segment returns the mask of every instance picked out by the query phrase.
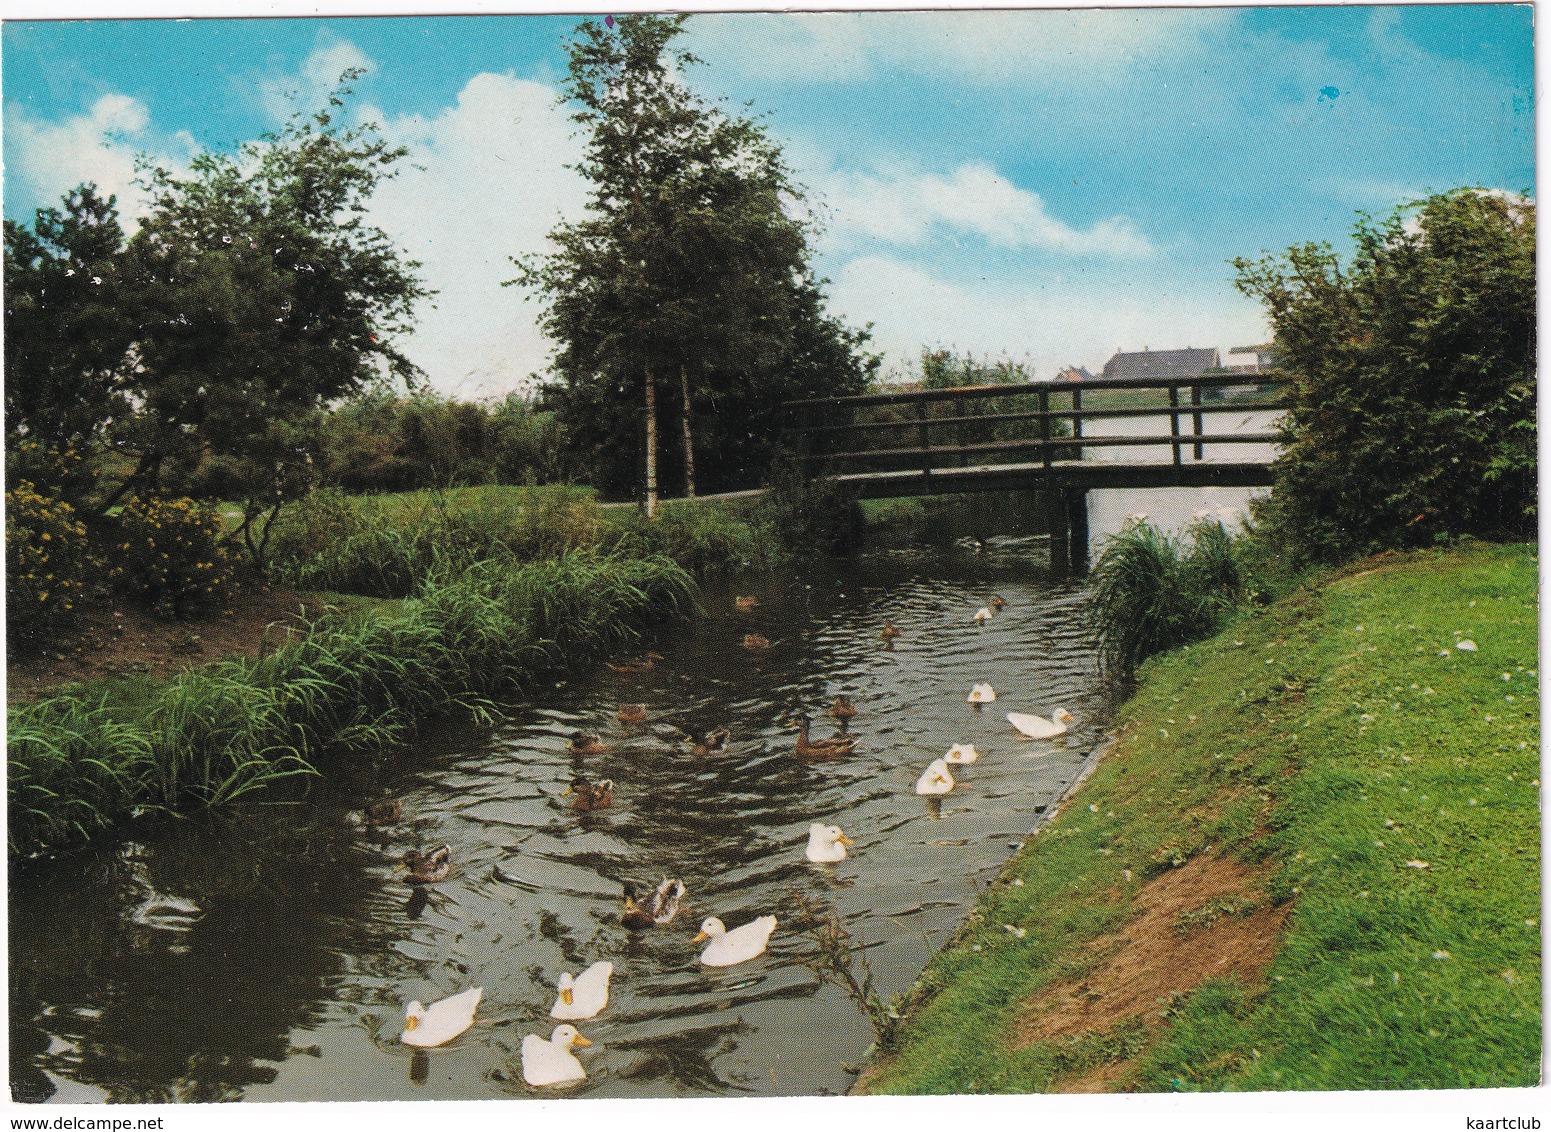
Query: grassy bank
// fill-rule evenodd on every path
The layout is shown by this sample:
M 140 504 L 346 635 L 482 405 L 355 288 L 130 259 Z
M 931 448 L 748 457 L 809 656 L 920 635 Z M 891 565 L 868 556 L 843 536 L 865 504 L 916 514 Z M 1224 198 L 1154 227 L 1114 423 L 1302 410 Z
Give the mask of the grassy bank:
M 872 1093 L 1436 1088 L 1533 1085 L 1540 1079 L 1539 758 L 1536 558 L 1532 547 L 1476 544 L 1457 551 L 1381 557 L 1348 569 L 1237 622 L 1216 637 L 1146 664 L 1140 689 L 1119 715 L 1119 740 L 1083 786 L 1014 859 L 949 947 L 935 957 L 912 992 L 902 1040 L 864 1074 L 858 1089 Z
M 397 741 L 430 716 L 452 710 L 480 712 L 493 706 L 489 698 L 519 688 L 533 676 L 584 661 L 635 638 L 654 621 L 693 606 L 691 576 L 668 558 L 575 553 L 519 567 L 491 561 L 446 574 L 434 571 L 417 587 L 418 595 L 379 615 L 330 614 L 305 637 L 266 657 L 231 660 L 191 670 L 154 693 L 118 697 L 109 689 L 70 691 L 12 709 L 8 716 L 9 850 L 22 855 L 65 847 L 112 827 L 140 809 L 177 812 L 225 802 L 285 779 L 325 771 L 331 761 Z

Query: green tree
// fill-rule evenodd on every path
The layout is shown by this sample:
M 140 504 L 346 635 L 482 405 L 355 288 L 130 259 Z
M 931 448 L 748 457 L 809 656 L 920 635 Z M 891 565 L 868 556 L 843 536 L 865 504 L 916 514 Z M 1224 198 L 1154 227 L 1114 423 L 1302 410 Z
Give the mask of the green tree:
M 7 477 L 10 484 L 25 480 L 53 492 L 79 510 L 92 493 L 100 458 L 106 450 L 106 426 L 130 415 L 133 371 L 130 350 L 137 331 L 137 300 L 132 283 L 121 271 L 125 239 L 114 197 L 102 198 L 94 185 L 85 184 L 65 195 L 61 208 L 38 209 L 31 229 L 7 219 L 4 223 L 5 384 Z
M 1234 261 L 1239 290 L 1264 302 L 1275 331 L 1276 350 L 1292 383 L 1268 516 L 1295 553 L 1311 561 L 1336 562 L 1384 547 L 1415 545 L 1464 534 L 1525 536 L 1532 532 L 1536 485 L 1535 422 L 1535 207 L 1530 201 L 1467 187 L 1431 196 L 1376 222 L 1364 216 L 1354 228 L 1355 253 L 1345 267 L 1328 244 L 1291 247 L 1285 255 Z
M 202 152 L 183 175 L 149 164 L 142 170 L 152 209 L 127 251 L 146 311 L 136 348 L 144 382 L 136 413 L 115 432 L 116 446 L 137 459 L 129 484 L 152 484 L 215 464 L 244 513 L 238 533 L 261 565 L 269 527 L 282 505 L 306 489 L 315 444 L 315 411 L 393 377 L 413 385 L 419 373 L 394 344 L 394 335 L 407 331 L 413 304 L 429 294 L 415 274 L 419 264 L 404 257 L 387 235 L 364 220 L 369 198 L 407 151 L 387 144 L 373 125 L 345 125 L 339 119 L 357 70 L 349 70 L 322 111 L 295 114 L 282 130 L 241 147 L 236 155 Z
M 349 126 L 339 120 L 355 70 L 351 70 L 321 112 L 295 115 L 281 130 L 228 154 L 201 152 L 184 174 L 142 161 L 141 182 L 151 201 L 138 231 L 126 243 L 113 205 L 87 185 L 66 197 L 63 210 L 42 210 L 31 229 L 5 224 L 8 467 L 54 487 L 56 481 L 24 465 L 68 448 L 85 464 L 63 496 L 89 516 L 101 517 L 124 498 L 190 490 L 242 501 L 243 519 L 235 533 L 260 565 L 273 516 L 311 482 L 320 408 L 394 378 L 414 384 L 419 374 L 394 344 L 425 290 L 411 261 L 363 217 L 372 193 L 407 151 L 387 144 L 372 125 Z
M 685 442 L 662 453 L 688 482 L 698 473 L 717 485 L 757 477 L 769 463 L 768 434 L 782 398 L 859 390 L 876 362 L 859 351 L 867 336 L 823 314 L 822 284 L 808 268 L 807 230 L 791 213 L 802 194 L 759 124 L 708 105 L 685 88 L 675 74 L 698 60 L 672 45 L 686 17 L 620 16 L 613 32 L 593 20 L 582 23 L 571 45 L 566 93 L 588 142 L 578 169 L 592 184 L 588 216 L 551 232 L 556 253 L 519 262 L 519 282 L 539 292 L 546 303 L 542 326 L 557 345 L 550 369 L 559 382 L 547 394 L 573 444 L 606 491 L 630 490 L 645 476 L 649 508 L 655 504 L 661 425 L 675 400 Z

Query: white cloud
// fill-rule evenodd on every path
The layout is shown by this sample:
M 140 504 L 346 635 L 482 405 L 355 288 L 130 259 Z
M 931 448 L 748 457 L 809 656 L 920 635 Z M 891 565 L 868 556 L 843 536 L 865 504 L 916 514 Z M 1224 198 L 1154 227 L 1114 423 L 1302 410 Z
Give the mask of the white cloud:
M 939 226 L 955 233 L 978 235 L 997 247 L 1013 249 L 1045 249 L 1073 254 L 1139 258 L 1151 257 L 1156 249 L 1128 218 L 1118 216 L 1099 221 L 1086 230 L 1076 229 L 1049 215 L 1039 194 L 1019 188 L 986 163 L 969 161 L 947 176 L 929 173 L 885 177 L 845 172 L 818 179 L 818 187 L 832 211 L 832 229 L 838 237 L 854 233 L 897 244 L 918 245 L 934 237 Z
M 106 94 L 97 99 L 86 112 L 56 122 L 36 121 L 17 108 L 8 109 L 5 136 L 7 174 L 25 185 L 29 195 L 44 207 L 55 206 L 64 194 L 83 182 L 94 182 L 104 195 L 117 195 L 121 214 L 130 218 L 144 211 L 143 195 L 134 184 L 136 152 L 143 148 L 149 124 L 149 112 L 142 102 L 121 94 Z
M 918 264 L 888 256 L 864 256 L 850 260 L 837 271 L 830 292 L 832 308 L 854 323 L 873 322 L 874 347 L 887 355 L 886 367 L 900 368 L 915 360 L 921 347 L 950 347 L 960 352 L 1030 359 L 1037 377 L 1045 380 L 1066 365 L 1082 365 L 1096 372 L 1116 350 L 1217 346 L 1222 349 L 1266 340 L 1267 329 L 1261 308 L 1228 289 L 1195 293 L 1175 289 L 1162 293 L 1149 288 L 1040 286 L 999 277 L 971 287 L 937 278 Z
M 323 108 L 346 70 L 357 68 L 371 70 L 373 61 L 350 41 L 339 40 L 322 43 L 310 53 L 296 72 L 257 78 L 253 88 L 264 111 L 277 122 L 287 120 L 296 110 L 313 111 Z
M 428 373 L 435 388 L 464 397 L 499 395 L 525 384 L 526 375 L 545 367 L 550 346 L 536 327 L 537 309 L 520 288 L 500 286 L 517 273 L 510 257 L 545 250 L 547 234 L 562 216 L 578 217 L 585 202 L 585 183 L 564 166 L 580 158 L 580 142 L 570 136 L 572 127 L 551 86 L 486 72 L 472 77 L 459 93 L 456 105 L 432 117 L 386 118 L 365 110 L 362 115 L 382 121 L 386 137 L 411 151 L 397 178 L 380 186 L 372 205 L 372 218 L 412 257 L 422 262 L 425 281 L 439 292 L 434 307 L 422 303 L 406 353 Z
M 945 76 L 976 83 L 1109 80 L 1139 60 L 1165 54 L 1174 56 L 1206 50 L 1216 34 L 1237 19 L 1233 12 L 1219 9 L 1090 9 L 1086 10 L 723 14 L 698 16 L 690 23 L 690 37 L 696 53 L 746 75 L 800 82 L 853 82 L 896 70 Z

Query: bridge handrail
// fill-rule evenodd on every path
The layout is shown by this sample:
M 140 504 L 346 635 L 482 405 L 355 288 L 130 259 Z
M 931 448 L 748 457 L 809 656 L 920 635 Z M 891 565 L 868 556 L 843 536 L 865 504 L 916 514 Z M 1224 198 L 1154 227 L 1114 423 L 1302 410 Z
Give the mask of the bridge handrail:
M 1230 373 L 1171 378 L 1095 379 L 1081 382 L 1059 381 L 955 387 L 947 389 L 917 390 L 894 393 L 878 393 L 792 400 L 784 403 L 786 410 L 826 406 L 839 407 L 913 403 L 917 401 L 973 399 L 1046 393 L 1099 392 L 1110 390 L 1167 389 L 1195 386 L 1203 389 L 1243 385 L 1287 385 L 1291 380 L 1273 373 L 1247 374 Z
M 852 418 L 841 424 L 793 424 L 791 434 L 838 442 L 821 447 L 838 447 L 845 437 L 890 430 L 916 430 L 915 446 L 868 449 L 850 445 L 851 451 L 806 452 L 806 462 L 884 460 L 917 462 L 929 489 L 934 468 L 967 467 L 972 458 L 1016 451 L 1030 453 L 1048 470 L 1074 448 L 1080 460 L 1082 448 L 1169 446 L 1174 466 L 1182 465 L 1184 447 L 1191 447 L 1195 461 L 1203 461 L 1206 444 L 1272 443 L 1281 438 L 1277 433 L 1206 433 L 1204 425 L 1208 414 L 1285 410 L 1283 400 L 1243 399 L 1205 403 L 1203 390 L 1252 385 L 1257 395 L 1290 382 L 1279 374 L 1224 373 L 1183 377 L 1020 383 L 806 399 L 787 402 L 785 408 L 811 420 L 814 410 L 825 410 L 821 419 Z M 1084 435 L 1085 421 L 1145 416 L 1167 416 L 1170 430 L 1166 435 L 1116 436 Z M 1155 390 L 1167 392 L 1168 405 L 1083 408 L 1082 395 L 1114 390 Z M 964 401 L 1007 397 L 1034 398 L 1038 409 L 965 416 Z M 965 426 L 987 428 L 1015 422 L 1034 423 L 1036 435 L 966 443 Z M 914 412 L 900 420 L 856 422 L 851 410 L 888 405 L 915 405 Z M 956 440 L 934 444 L 933 430 L 955 425 Z M 1051 421 L 1072 421 L 1071 437 L 1054 435 Z M 941 402 L 958 411 L 953 416 L 931 416 L 931 405 Z M 1051 409 L 1051 398 L 1069 396 L 1070 409 Z M 1190 417 L 1189 432 L 1181 427 L 1181 416 Z M 1188 391 L 1188 402 L 1182 403 L 1181 391 Z

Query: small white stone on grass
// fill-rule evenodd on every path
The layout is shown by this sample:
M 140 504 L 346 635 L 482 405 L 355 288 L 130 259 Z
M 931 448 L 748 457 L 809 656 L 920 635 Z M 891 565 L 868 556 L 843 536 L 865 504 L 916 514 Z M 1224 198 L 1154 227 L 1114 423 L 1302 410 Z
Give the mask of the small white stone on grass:
M 1471 652 L 1478 651 L 1478 647 L 1474 641 L 1466 639 L 1456 643 L 1455 648 L 1461 651 L 1469 651 Z

